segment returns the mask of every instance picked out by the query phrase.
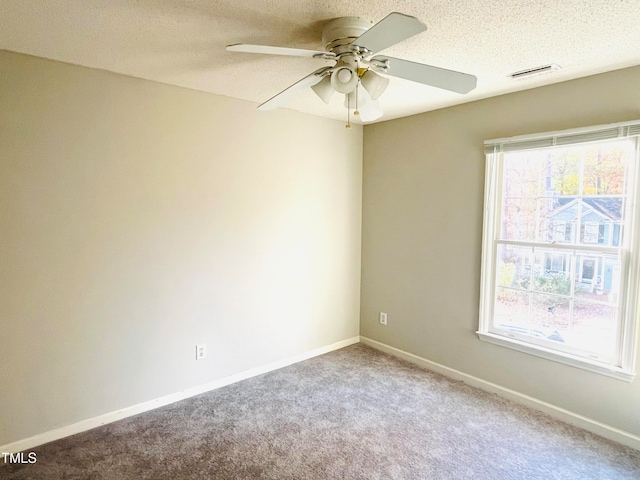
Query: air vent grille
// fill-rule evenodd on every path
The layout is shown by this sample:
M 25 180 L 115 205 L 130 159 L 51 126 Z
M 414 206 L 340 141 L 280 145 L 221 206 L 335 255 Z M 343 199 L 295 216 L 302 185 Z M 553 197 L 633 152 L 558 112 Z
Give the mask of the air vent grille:
M 547 65 L 541 66 L 515 72 L 509 75 L 512 79 L 519 79 L 532 76 L 551 72 L 552 71 L 558 70 L 561 68 L 556 64 L 551 64 Z

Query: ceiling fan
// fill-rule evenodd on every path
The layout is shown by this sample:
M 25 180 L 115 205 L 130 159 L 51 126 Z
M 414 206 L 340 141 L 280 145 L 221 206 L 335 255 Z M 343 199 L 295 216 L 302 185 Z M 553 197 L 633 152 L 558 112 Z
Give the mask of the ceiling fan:
M 375 24 L 359 17 L 342 17 L 330 21 L 324 26 L 322 34 L 326 51 L 320 51 L 250 44 L 234 44 L 226 47 L 227 51 L 317 58 L 336 62 L 333 66 L 325 66 L 308 75 L 260 105 L 259 110 L 270 110 L 285 105 L 292 96 L 309 87 L 327 104 L 335 91 L 345 95 L 344 104 L 348 111 L 352 110 L 365 122 L 379 119 L 383 113 L 377 100 L 389 85 L 389 79 L 379 74 L 396 77 L 463 94 L 476 88 L 477 78 L 472 75 L 387 56 L 376 53 L 426 30 L 426 26 L 415 17 L 394 12 Z

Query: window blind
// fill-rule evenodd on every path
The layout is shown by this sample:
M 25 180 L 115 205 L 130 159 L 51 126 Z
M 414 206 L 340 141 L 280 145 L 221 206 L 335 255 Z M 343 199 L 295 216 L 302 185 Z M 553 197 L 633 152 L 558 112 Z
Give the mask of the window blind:
M 570 144 L 583 143 L 636 136 L 640 136 L 640 120 L 580 128 L 568 130 L 510 137 L 497 139 L 488 140 L 484 142 L 484 148 L 485 154 L 499 153 L 520 150 L 526 150 L 559 146 Z

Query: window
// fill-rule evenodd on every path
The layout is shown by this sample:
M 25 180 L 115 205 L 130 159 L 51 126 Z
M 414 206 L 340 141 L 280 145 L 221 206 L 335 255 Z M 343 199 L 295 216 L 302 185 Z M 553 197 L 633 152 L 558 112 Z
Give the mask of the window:
M 640 235 L 638 223 L 638 176 L 640 121 L 558 132 L 485 141 L 486 165 L 485 201 L 479 339 L 625 380 L 631 381 L 634 375 L 636 330 L 638 322 L 638 292 L 640 288 Z

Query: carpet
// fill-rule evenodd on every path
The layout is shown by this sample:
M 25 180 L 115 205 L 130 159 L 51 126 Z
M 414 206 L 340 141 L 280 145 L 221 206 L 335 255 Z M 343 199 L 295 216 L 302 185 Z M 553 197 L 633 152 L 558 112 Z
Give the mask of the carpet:
M 548 416 L 358 344 L 275 371 L 36 448 L 37 464 L 0 466 L 0 479 L 29 479 L 173 479 L 347 479 L 351 480 L 402 479 L 494 479 L 640 479 L 640 452 L 556 420 Z

